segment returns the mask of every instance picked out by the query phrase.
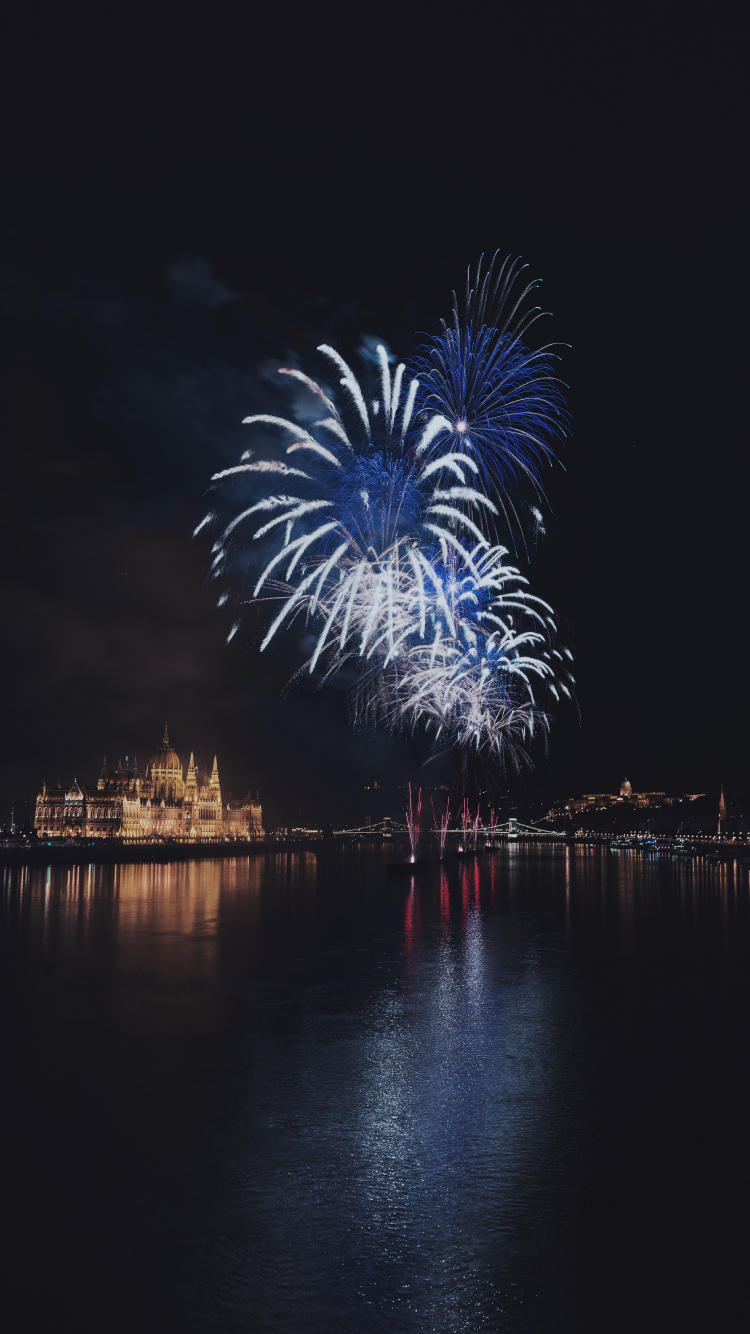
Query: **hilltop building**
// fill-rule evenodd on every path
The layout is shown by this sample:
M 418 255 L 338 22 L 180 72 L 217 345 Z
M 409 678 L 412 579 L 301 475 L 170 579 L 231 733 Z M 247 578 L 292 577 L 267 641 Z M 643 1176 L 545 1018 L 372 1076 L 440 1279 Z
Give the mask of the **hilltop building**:
M 667 796 L 665 792 L 634 792 L 630 782 L 626 777 L 620 785 L 619 794 L 611 793 L 601 793 L 587 794 L 561 802 L 552 807 L 545 818 L 549 821 L 565 816 L 607 809 L 618 805 L 641 808 L 654 807 L 671 804 L 675 799 Z
M 718 794 L 695 793 L 669 794 L 662 791 L 643 792 L 631 791 L 629 797 L 623 794 L 624 779 L 619 794 L 589 794 L 557 802 L 547 813 L 546 821 L 561 828 L 596 831 L 609 834 L 648 829 L 657 833 L 705 836 L 709 834 L 720 838 L 746 836 L 750 803 L 747 792 L 734 791 L 727 794 L 722 785 Z
M 44 787 L 36 800 L 34 828 L 41 837 L 116 837 L 128 842 L 163 840 L 204 841 L 223 839 L 257 840 L 264 837 L 261 806 L 258 797 L 223 804 L 216 756 L 210 775 L 199 776 L 192 751 L 186 777 L 178 754 L 171 748 L 166 724 L 161 746 L 150 758 L 143 773 L 134 755 L 132 767 L 118 765 L 117 769 L 108 771 L 105 758 L 96 789 L 75 781 L 69 789 Z

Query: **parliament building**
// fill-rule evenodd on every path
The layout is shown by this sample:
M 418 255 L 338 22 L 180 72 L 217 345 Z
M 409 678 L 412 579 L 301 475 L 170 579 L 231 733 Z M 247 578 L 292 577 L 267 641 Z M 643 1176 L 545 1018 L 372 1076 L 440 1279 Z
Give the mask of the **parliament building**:
M 261 805 L 258 797 L 223 803 L 216 757 L 210 775 L 199 776 L 192 751 L 186 777 L 178 754 L 172 749 L 166 726 L 161 746 L 151 757 L 143 773 L 134 757 L 132 767 L 118 765 L 117 769 L 108 771 L 105 759 L 96 789 L 75 781 L 69 789 L 44 787 L 36 800 L 34 827 L 39 837 L 118 838 L 129 843 L 168 840 L 201 842 L 213 840 L 261 840 L 264 836 Z

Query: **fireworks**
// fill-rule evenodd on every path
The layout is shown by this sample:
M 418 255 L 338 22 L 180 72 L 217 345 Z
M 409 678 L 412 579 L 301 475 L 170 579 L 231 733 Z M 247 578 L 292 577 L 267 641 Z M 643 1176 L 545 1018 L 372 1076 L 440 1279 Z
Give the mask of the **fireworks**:
M 415 860 L 420 831 L 421 811 L 422 800 L 420 787 L 415 806 L 410 782 L 408 786 L 409 796 L 409 805 L 405 812 L 405 817 L 411 851 L 411 861 Z
M 439 808 L 436 813 L 434 803 L 431 798 L 433 817 L 433 822 L 436 834 L 438 838 L 440 858 L 444 858 L 446 841 L 449 829 L 450 809 L 450 800 L 446 800 L 446 808 L 444 812 Z
M 454 448 L 461 457 L 478 463 L 485 485 L 496 495 L 509 532 L 524 531 L 512 493 L 521 492 L 527 484 L 537 500 L 544 499 L 542 467 L 556 459 L 556 445 L 565 438 L 568 416 L 554 364 L 558 357 L 551 345 L 532 352 L 521 341 L 522 335 L 542 313 L 538 307 L 524 313 L 523 299 L 539 285 L 533 281 L 518 291 L 522 267 L 508 259 L 497 269 L 494 259 L 484 274 L 480 260 L 472 288 L 469 273 L 462 312 L 454 295 L 452 327 L 442 323 L 442 333 L 425 342 L 416 366 L 421 382 L 418 406 L 450 422 Z
M 360 721 L 383 722 L 393 729 L 425 730 L 460 753 L 519 763 L 534 735 L 547 729 L 546 701 L 570 693 L 572 680 L 555 642 L 552 608 L 531 593 L 498 537 L 512 507 L 508 487 L 526 478 L 540 491 L 540 464 L 551 457 L 564 411 L 547 350 L 532 354 L 520 344 L 517 301 L 504 320 L 517 274 L 516 266 L 504 265 L 496 275 L 492 266 L 465 303 L 463 319 L 454 308 L 454 324 L 423 348 L 417 377 L 401 362 L 393 370 L 384 346 L 377 346 L 378 376 L 374 392 L 361 384 L 346 361 L 328 344 L 318 349 L 337 377 L 340 389 L 331 391 L 295 368 L 280 371 L 318 411 L 307 425 L 273 414 L 254 414 L 244 422 L 281 445 L 261 459 L 250 448 L 237 465 L 214 474 L 213 484 L 253 486 L 248 503 L 228 521 L 214 543 L 211 578 L 224 577 L 238 548 L 265 553 L 248 601 L 273 605 L 259 645 L 262 653 L 280 632 L 303 626 L 315 643 L 303 669 L 327 679 L 355 667 L 354 711 Z M 195 532 L 218 523 L 213 510 Z
M 418 366 L 422 382 L 421 406 L 450 422 L 456 451 L 480 464 L 488 485 L 496 484 L 501 493 L 529 482 L 536 495 L 543 492 L 542 465 L 555 459 L 555 442 L 565 434 L 562 398 L 553 372 L 552 355 L 546 348 L 532 353 L 510 335 L 499 336 L 495 329 L 449 329 L 423 346 Z

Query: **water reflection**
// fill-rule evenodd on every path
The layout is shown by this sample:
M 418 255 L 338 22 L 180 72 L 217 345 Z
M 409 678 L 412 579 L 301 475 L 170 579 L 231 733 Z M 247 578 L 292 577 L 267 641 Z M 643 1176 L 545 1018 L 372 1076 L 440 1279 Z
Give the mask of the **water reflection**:
M 667 1327 L 700 1309 L 705 1326 L 733 1330 L 734 1306 L 747 1295 L 747 1191 L 750 1163 L 744 1126 L 750 1103 L 750 1064 L 744 1037 L 750 1017 L 750 911 L 747 873 L 735 867 L 681 864 L 579 848 L 513 848 L 435 867 L 433 876 L 395 884 L 384 873 L 391 850 L 373 846 L 167 866 L 87 867 L 5 872 L 2 882 L 3 977 L 14 1007 L 6 1067 L 15 1110 L 7 1138 L 29 1164 L 43 1152 L 45 1168 L 18 1192 L 19 1275 L 34 1294 L 26 1255 L 75 1306 L 80 1330 L 163 1329 L 325 1334 L 337 1326 L 358 1331 L 592 1331 Z
M 349 1014 L 317 1008 L 306 1014 L 281 1099 L 263 1081 L 264 1101 L 275 1109 L 250 1150 L 242 1204 L 261 1214 L 271 1251 L 254 1251 L 253 1265 L 268 1263 L 258 1316 L 280 1329 L 326 1328 L 338 1320 L 355 1329 L 468 1329 L 524 1302 L 526 1287 L 511 1271 L 519 1240 L 527 1238 L 542 1256 L 555 1230 L 543 1207 L 530 1208 L 530 1184 L 543 1159 L 549 1156 L 547 1192 L 555 1197 L 566 1189 L 567 1168 L 555 1161 L 562 1080 L 556 1048 L 559 1032 L 559 977 L 524 948 L 523 932 L 488 920 L 482 910 L 483 890 L 493 892 L 488 863 L 439 870 L 435 885 L 415 882 L 401 892 L 401 960 L 391 944 L 380 957 L 363 961 L 358 983 L 349 994 Z M 278 1255 L 304 1257 L 304 1299 Z M 259 1287 L 237 1261 L 232 1280 L 249 1295 Z M 279 1153 L 278 1134 L 284 1130 L 286 1153 Z
M 118 1023 L 127 1029 L 210 1030 L 219 1022 L 216 988 L 219 979 L 222 928 L 239 925 L 256 942 L 261 929 L 260 910 L 262 886 L 293 893 L 315 881 L 315 854 L 281 854 L 275 857 L 142 865 L 97 865 L 4 871 L 2 907 L 5 931 L 17 936 L 31 955 L 45 958 L 50 969 L 66 973 L 72 962 L 80 973 L 106 974 L 107 1001 L 117 1013 Z M 81 993 L 81 1006 L 90 1004 L 89 994 Z

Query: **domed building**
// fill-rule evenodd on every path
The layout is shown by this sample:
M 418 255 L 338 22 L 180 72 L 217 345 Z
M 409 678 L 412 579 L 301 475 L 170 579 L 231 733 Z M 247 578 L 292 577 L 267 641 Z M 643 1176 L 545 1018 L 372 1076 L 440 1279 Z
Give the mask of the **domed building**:
M 166 724 L 161 746 L 149 759 L 144 775 L 134 755 L 132 764 L 119 762 L 116 770 L 108 770 L 105 757 L 97 788 L 90 788 L 76 782 L 66 794 L 60 789 L 48 790 L 45 782 L 36 802 L 35 828 L 40 837 L 115 837 L 127 842 L 176 841 L 255 840 L 264 838 L 260 800 L 250 797 L 223 805 L 216 755 L 211 770 L 200 777 L 191 751 L 186 777 L 177 752 L 172 748 Z
M 147 768 L 145 783 L 151 785 L 151 797 L 169 802 L 173 802 L 184 797 L 183 767 L 176 752 L 171 748 L 166 721 L 164 733 L 160 749 L 151 756 Z

